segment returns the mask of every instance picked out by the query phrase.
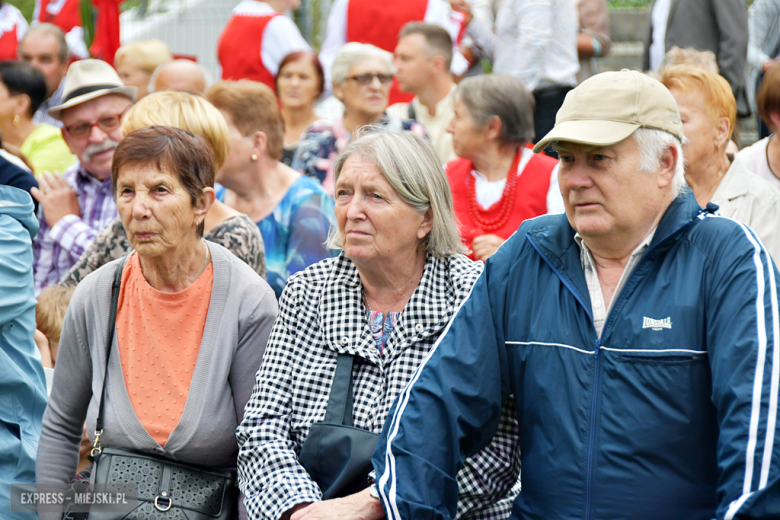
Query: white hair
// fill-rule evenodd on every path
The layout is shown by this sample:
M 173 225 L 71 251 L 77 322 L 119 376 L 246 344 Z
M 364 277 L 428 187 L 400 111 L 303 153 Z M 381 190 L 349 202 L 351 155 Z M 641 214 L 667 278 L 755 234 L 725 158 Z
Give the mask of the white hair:
M 350 42 L 340 47 L 335 56 L 331 69 L 331 77 L 333 85 L 340 85 L 346 81 L 350 67 L 357 62 L 372 58 L 377 58 L 384 62 L 387 68 L 389 74 L 394 74 L 393 58 L 392 54 L 373 45 L 354 42 Z
M 460 238 L 449 182 L 436 152 L 429 140 L 411 132 L 389 132 L 370 127 L 362 130 L 363 134 L 350 143 L 335 163 L 335 178 L 337 182 L 347 160 L 354 155 L 374 164 L 402 199 L 420 213 L 430 210 L 432 214 L 432 227 L 424 241 L 425 250 L 439 258 L 448 258 L 466 250 Z M 330 249 L 342 249 L 339 227 L 332 225 L 326 245 Z
M 633 135 L 640 149 L 640 171 L 651 173 L 657 172 L 659 170 L 662 157 L 669 147 L 676 147 L 678 156 L 672 181 L 672 189 L 675 197 L 679 195 L 686 186 L 684 162 L 682 147 L 682 142 L 675 136 L 665 131 L 656 129 L 644 128 L 640 128 L 635 131 Z

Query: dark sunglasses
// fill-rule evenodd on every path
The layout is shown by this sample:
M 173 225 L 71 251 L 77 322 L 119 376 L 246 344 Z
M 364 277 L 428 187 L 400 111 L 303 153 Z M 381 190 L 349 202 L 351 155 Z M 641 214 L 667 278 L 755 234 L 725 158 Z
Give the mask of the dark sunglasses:
M 368 85 L 373 82 L 373 78 L 377 78 L 381 84 L 387 84 L 392 83 L 393 75 L 389 74 L 367 73 L 359 75 L 348 77 L 347 79 L 356 81 L 359 85 Z

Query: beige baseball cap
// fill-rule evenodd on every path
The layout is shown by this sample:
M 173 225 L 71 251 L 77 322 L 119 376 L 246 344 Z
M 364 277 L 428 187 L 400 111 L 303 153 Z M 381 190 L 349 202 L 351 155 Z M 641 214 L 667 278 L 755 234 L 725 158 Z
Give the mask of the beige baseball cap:
M 554 128 L 534 146 L 534 152 L 539 152 L 553 142 L 563 141 L 596 146 L 608 146 L 624 140 L 639 128 L 651 128 L 665 131 L 683 140 L 683 128 L 677 104 L 668 89 L 658 81 L 640 72 L 625 69 L 618 72 L 604 72 L 591 77 L 567 94 L 563 104 L 557 114 Z
M 106 62 L 95 59 L 87 59 L 74 62 L 69 66 L 64 83 L 61 104 L 48 110 L 48 115 L 60 121 L 62 111 L 90 100 L 109 94 L 120 94 L 130 98 L 134 103 L 137 93 L 137 88 L 132 86 L 126 87 L 122 82 L 117 72 Z

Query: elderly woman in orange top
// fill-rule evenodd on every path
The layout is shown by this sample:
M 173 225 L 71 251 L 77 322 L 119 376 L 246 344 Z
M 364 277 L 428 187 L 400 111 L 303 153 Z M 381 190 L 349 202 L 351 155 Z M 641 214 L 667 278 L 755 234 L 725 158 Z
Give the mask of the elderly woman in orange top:
M 35 476 L 39 483 L 66 483 L 75 476 L 79 443 L 84 422 L 93 441 L 104 382 L 102 447 L 130 450 L 215 469 L 235 469 L 237 453 L 235 431 L 249 397 L 278 308 L 273 291 L 257 273 L 223 247 L 202 239 L 205 217 L 214 200 L 214 166 L 208 147 L 200 138 L 184 130 L 166 127 L 148 127 L 127 135 L 114 152 L 112 178 L 118 211 L 134 251 L 123 264 L 116 316 L 116 336 L 107 351 L 112 285 L 121 260 L 108 263 L 82 281 L 74 293 L 63 326 L 51 398 L 44 416 Z

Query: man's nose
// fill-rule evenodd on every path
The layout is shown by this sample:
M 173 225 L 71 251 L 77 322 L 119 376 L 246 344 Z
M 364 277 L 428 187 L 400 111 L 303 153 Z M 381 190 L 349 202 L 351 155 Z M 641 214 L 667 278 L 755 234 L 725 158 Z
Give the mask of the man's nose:
M 90 129 L 89 138 L 89 142 L 98 144 L 102 143 L 108 139 L 108 134 L 101 129 L 99 125 L 95 124 Z
M 566 186 L 571 190 L 577 190 L 591 187 L 593 183 L 588 171 L 588 169 L 583 166 L 578 164 L 574 164 L 569 169 L 565 176 L 566 180 Z

